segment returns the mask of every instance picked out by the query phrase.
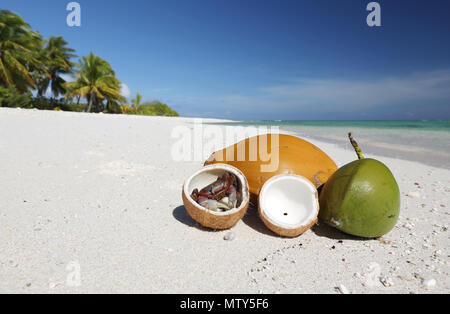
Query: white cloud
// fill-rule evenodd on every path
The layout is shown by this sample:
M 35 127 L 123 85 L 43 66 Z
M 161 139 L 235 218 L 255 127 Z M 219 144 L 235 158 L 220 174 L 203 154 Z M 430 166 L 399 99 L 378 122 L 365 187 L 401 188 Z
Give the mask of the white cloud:
M 263 87 L 250 94 L 223 95 L 201 102 L 202 104 L 209 103 L 208 109 L 223 108 L 232 111 L 235 118 L 266 119 L 305 119 L 309 118 L 344 119 L 356 119 L 368 117 L 375 119 L 400 119 L 404 118 L 433 119 L 437 118 L 448 119 L 450 112 L 448 108 L 450 101 L 450 70 L 416 73 L 403 76 L 368 79 L 310 78 L 301 78 L 293 80 L 286 84 Z
M 122 83 L 121 86 L 121 95 L 124 97 L 129 98 L 131 96 L 131 92 L 129 88 L 126 84 Z
M 181 94 L 175 90 L 160 99 L 170 104 L 176 104 L 183 115 L 196 116 L 208 116 L 223 117 L 226 111 L 231 112 L 231 116 L 236 119 L 306 119 L 310 118 L 341 119 L 356 119 L 369 117 L 374 119 L 431 118 L 449 119 L 450 91 L 450 69 L 438 71 L 432 71 L 399 76 L 358 79 L 338 78 L 334 77 L 314 78 L 299 78 L 291 80 L 284 84 L 261 87 L 251 92 L 219 95 Z
M 277 98 L 286 103 L 294 103 L 298 105 L 320 105 L 326 107 L 332 106 L 336 109 L 340 108 L 346 110 L 350 109 L 365 108 L 386 105 L 404 104 L 410 102 L 430 102 L 442 100 L 450 100 L 450 70 L 418 73 L 407 76 L 367 80 L 329 79 L 299 79 L 290 84 L 274 86 L 261 89 L 261 91 L 271 98 Z

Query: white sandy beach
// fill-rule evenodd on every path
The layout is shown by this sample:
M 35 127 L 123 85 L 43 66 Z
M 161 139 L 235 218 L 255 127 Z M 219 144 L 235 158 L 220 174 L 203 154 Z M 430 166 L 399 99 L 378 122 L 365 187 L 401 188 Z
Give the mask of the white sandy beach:
M 201 161 L 177 162 L 171 158 L 171 148 L 175 140 L 170 136 L 174 127 L 182 125 L 192 128 L 193 119 L 57 112 L 0 108 L 0 293 L 320 293 L 338 293 L 337 287 L 342 286 L 355 293 L 450 293 L 450 230 L 450 170 L 436 168 L 414 162 L 378 156 L 374 157 L 389 166 L 398 181 L 401 192 L 401 216 L 395 229 L 379 240 L 363 240 L 345 235 L 323 224 L 319 224 L 298 238 L 290 239 L 278 237 L 265 227 L 254 208 L 231 230 L 236 236 L 231 242 L 223 239 L 229 231 L 211 231 L 201 227 L 187 215 L 182 203 L 181 188 L 186 177 L 203 165 Z M 311 140 L 341 166 L 355 159 L 357 155 L 348 147 Z M 80 281 L 73 285 L 73 272 L 79 267 Z

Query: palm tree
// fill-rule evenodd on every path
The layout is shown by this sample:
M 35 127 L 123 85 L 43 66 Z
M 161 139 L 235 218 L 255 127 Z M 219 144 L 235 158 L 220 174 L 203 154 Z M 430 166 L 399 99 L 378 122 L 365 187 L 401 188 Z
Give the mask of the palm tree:
M 120 85 L 120 81 L 115 76 L 115 74 L 108 62 L 91 53 L 89 55 L 81 58 L 79 65 L 78 63 L 79 70 L 76 81 L 63 84 L 63 86 L 67 91 L 66 97 L 70 97 L 79 96 L 87 99 L 87 104 L 85 108 L 85 112 L 90 112 L 93 104 L 97 106 L 98 111 L 101 104 L 103 106 L 103 100 L 116 101 L 122 102 L 125 99 L 121 96 Z
M 136 99 L 132 99 L 132 105 L 134 106 L 136 113 L 141 104 L 142 96 L 138 93 L 136 93 Z
M 6 87 L 14 87 L 21 92 L 25 92 L 30 88 L 37 88 L 32 76 L 33 70 L 44 69 L 44 64 L 38 59 L 38 54 L 43 44 L 43 40 L 40 34 L 31 30 L 30 26 L 19 16 L 7 10 L 0 10 L 0 85 Z
M 42 59 L 44 60 L 47 67 L 48 75 L 42 75 L 38 82 L 38 95 L 42 97 L 50 85 L 51 86 L 51 90 L 54 97 L 58 97 L 58 95 L 67 93 L 63 86 L 65 80 L 59 74 L 70 74 L 75 64 L 69 60 L 77 55 L 71 53 L 76 50 L 67 47 L 67 42 L 61 37 L 50 37 L 45 47 L 42 49 L 40 54 Z

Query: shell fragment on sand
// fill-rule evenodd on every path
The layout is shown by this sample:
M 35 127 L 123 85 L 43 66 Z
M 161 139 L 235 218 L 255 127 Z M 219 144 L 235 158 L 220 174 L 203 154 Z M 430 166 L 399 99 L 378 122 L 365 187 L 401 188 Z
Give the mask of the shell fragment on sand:
M 350 291 L 342 284 L 339 285 L 339 286 L 335 288 L 338 293 L 343 294 L 350 294 Z
M 436 285 L 436 280 L 432 278 L 430 279 L 425 279 L 422 281 L 422 285 L 427 289 L 433 289 Z
M 407 193 L 407 196 L 411 198 L 420 198 L 421 196 L 422 195 L 418 192 L 411 192 Z

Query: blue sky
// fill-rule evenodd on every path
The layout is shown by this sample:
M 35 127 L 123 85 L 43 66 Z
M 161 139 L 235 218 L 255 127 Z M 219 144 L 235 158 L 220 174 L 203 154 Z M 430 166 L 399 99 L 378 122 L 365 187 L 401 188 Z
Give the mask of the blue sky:
M 137 0 L 122 1 L 88 0 L 77 1 L 81 6 L 81 27 L 69 27 L 66 23 L 68 0 L 2 0 L 0 7 L 20 14 L 31 26 L 45 37 L 62 35 L 81 56 L 93 52 L 110 62 L 124 86 L 124 93 L 133 96 L 138 92 L 147 100 L 158 99 L 165 102 L 185 116 L 215 117 L 250 120 L 271 119 L 305 120 L 314 119 L 450 119 L 450 2 L 446 0 L 418 1 L 410 0 L 380 1 L 382 27 L 368 27 L 366 23 L 368 0 L 163 0 L 159 1 Z

